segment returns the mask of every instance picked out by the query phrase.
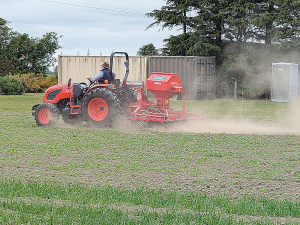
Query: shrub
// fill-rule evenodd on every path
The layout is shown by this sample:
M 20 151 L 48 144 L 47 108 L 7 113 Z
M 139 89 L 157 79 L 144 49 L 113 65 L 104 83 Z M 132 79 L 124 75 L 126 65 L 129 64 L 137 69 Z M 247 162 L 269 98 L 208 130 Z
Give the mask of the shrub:
M 58 80 L 57 75 L 53 74 L 55 75 L 51 75 L 43 79 L 40 85 L 41 87 L 42 92 L 45 92 L 46 89 L 52 86 L 57 84 L 58 82 Z
M 0 78 L 0 92 L 6 95 L 22 95 L 24 92 L 24 88 L 20 79 L 7 75 L 5 76 Z
M 257 84 L 255 85 L 251 84 L 253 85 L 245 85 L 242 87 L 242 91 L 245 98 L 250 99 L 270 99 L 271 95 L 271 87 L 268 85 Z
M 45 77 L 41 74 L 27 73 L 29 74 L 16 74 L 15 76 L 21 79 L 26 93 L 41 93 L 45 92 L 46 89 L 53 85 L 57 84 L 57 76 L 55 75 L 50 75 L 49 77 Z

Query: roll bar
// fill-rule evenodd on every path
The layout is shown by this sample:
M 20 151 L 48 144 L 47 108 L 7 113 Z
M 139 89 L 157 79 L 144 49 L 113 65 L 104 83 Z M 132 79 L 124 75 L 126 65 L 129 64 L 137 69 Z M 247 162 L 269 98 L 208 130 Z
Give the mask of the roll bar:
M 124 54 L 126 58 L 126 61 L 124 63 L 126 67 L 126 71 L 125 76 L 123 80 L 123 84 L 125 84 L 129 74 L 129 57 L 127 53 L 125 52 L 113 52 L 111 53 L 110 62 L 110 75 L 112 79 L 113 82 L 112 67 L 113 69 L 113 58 L 115 54 L 119 54 L 123 55 Z

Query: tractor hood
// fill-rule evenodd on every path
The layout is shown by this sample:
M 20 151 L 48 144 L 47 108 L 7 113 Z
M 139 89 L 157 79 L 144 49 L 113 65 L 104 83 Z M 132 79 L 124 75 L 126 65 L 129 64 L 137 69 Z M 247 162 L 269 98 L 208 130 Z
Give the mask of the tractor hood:
M 63 84 L 60 84 L 54 85 L 50 87 L 45 91 L 44 98 L 44 102 L 47 103 L 56 103 L 60 100 L 65 98 L 69 98 L 70 96 L 70 91 L 69 91 L 67 83 Z

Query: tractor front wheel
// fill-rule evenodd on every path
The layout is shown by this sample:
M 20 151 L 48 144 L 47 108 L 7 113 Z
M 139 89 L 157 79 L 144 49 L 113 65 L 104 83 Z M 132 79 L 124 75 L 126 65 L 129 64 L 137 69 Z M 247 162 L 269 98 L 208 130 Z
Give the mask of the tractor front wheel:
M 58 121 L 59 115 L 59 111 L 55 104 L 48 103 L 43 103 L 36 107 L 35 111 L 33 114 L 35 118 L 36 122 L 39 126 L 48 126 L 53 125 Z
M 116 95 L 109 90 L 104 88 L 97 88 L 86 94 L 85 98 L 83 100 L 83 115 L 84 119 L 90 126 L 97 127 L 106 127 L 111 125 L 114 119 L 120 112 L 120 104 L 118 99 Z

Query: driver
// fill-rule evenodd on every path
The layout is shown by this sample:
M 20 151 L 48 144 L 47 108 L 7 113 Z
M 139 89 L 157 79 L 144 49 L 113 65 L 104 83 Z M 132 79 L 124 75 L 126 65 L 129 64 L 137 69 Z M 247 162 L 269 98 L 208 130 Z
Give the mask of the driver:
M 87 79 L 91 82 L 99 81 L 97 82 L 100 84 L 104 84 L 104 81 L 107 80 L 108 80 L 108 83 L 111 83 L 112 81 L 110 74 L 109 65 L 109 63 L 108 62 L 104 62 L 102 65 L 102 70 L 100 70 L 100 71 L 96 76 L 92 77 L 88 77 Z M 113 78 L 115 78 L 115 74 L 113 73 L 112 72 Z

